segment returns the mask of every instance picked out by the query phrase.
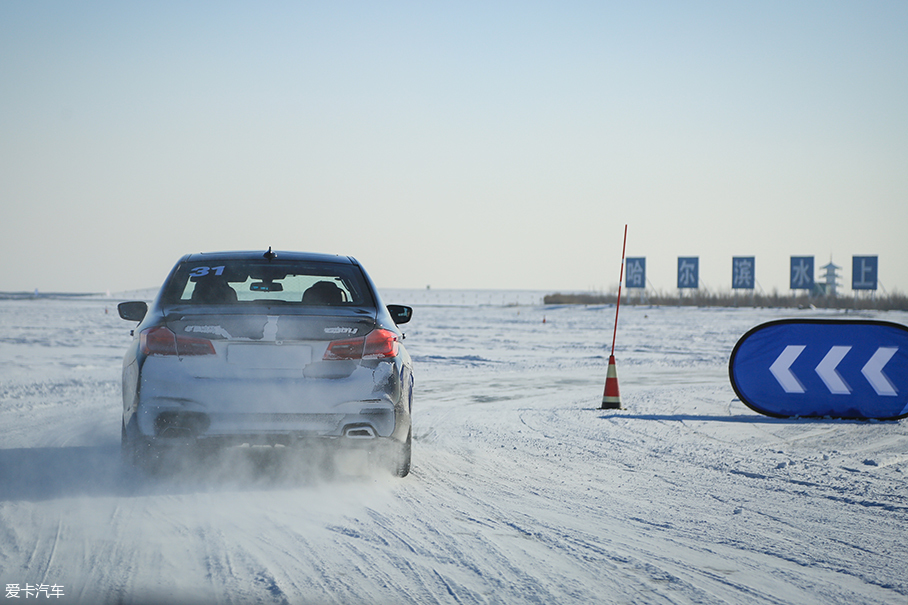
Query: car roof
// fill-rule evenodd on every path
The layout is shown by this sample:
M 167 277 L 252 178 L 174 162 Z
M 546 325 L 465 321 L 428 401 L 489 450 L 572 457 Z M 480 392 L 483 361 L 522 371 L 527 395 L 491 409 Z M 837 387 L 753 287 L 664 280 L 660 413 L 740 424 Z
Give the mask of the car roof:
M 263 250 L 253 251 L 225 251 L 194 253 L 185 255 L 181 262 L 215 261 L 228 260 L 260 260 L 270 253 L 275 256 L 271 257 L 276 260 L 286 260 L 308 262 L 324 262 L 346 264 L 359 264 L 356 260 L 349 256 L 334 255 L 321 253 L 282 251 L 273 251 L 269 248 L 267 252 Z

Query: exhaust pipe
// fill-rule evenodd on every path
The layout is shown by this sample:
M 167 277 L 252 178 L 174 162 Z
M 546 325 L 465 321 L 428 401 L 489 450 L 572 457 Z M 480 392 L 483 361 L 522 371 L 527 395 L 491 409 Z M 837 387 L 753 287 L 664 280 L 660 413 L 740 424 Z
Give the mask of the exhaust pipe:
M 374 439 L 376 435 L 374 428 L 369 425 L 352 425 L 344 428 L 344 436 L 351 439 Z

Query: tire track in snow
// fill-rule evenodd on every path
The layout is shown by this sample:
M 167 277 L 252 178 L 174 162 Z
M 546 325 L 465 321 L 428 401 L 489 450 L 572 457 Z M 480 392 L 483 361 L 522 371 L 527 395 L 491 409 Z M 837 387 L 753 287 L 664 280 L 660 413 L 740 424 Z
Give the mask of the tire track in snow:
M 905 424 L 859 425 L 767 421 L 730 402 L 721 353 L 706 338 L 685 346 L 687 333 L 709 315 L 699 310 L 651 310 L 647 325 L 631 309 L 625 326 L 635 326 L 637 337 L 621 360 L 626 411 L 607 414 L 597 409 L 606 368 L 601 346 L 590 344 L 594 311 L 564 308 L 552 314 L 546 327 L 514 319 L 515 310 L 461 308 L 454 311 L 420 310 L 415 321 L 438 319 L 433 344 L 419 357 L 413 474 L 406 480 L 358 478 L 347 480 L 280 479 L 136 480 L 117 476 L 110 462 L 119 427 L 112 379 L 87 363 L 98 354 L 86 348 L 75 366 L 50 354 L 54 345 L 30 356 L 39 365 L 8 370 L 0 417 L 9 427 L 4 460 L 25 462 L 33 481 L 20 478 L 0 486 L 0 565 L 16 581 L 28 580 L 27 562 L 65 584 L 77 602 L 196 601 L 224 603 L 546 603 L 618 601 L 644 603 L 796 602 L 903 603 L 908 595 L 904 527 L 908 517 L 901 457 L 908 439 Z M 712 341 L 734 343 L 731 335 L 758 314 L 722 314 L 739 318 L 710 328 Z M 72 332 L 64 345 L 110 340 L 107 336 Z M 414 354 L 422 341 L 411 332 Z
M 694 429 L 679 422 L 666 420 L 648 421 L 643 420 L 629 421 L 616 414 L 612 429 L 593 431 L 602 435 L 593 446 L 584 434 L 558 433 L 553 427 L 578 427 L 577 421 L 570 421 L 565 417 L 577 413 L 570 411 L 535 411 L 530 407 L 516 410 L 521 425 L 532 430 L 537 441 L 565 443 L 567 452 L 590 460 L 591 465 L 597 462 L 591 457 L 602 456 L 602 443 L 608 443 L 608 466 L 645 474 L 674 488 L 685 485 L 680 481 L 674 480 L 665 472 L 666 468 L 691 466 L 692 471 L 685 470 L 678 473 L 687 482 L 705 470 L 710 480 L 720 479 L 719 485 L 732 475 L 730 466 L 721 454 L 721 448 L 735 447 L 735 439 L 708 439 L 717 445 L 709 448 L 720 456 L 712 459 L 704 455 L 701 434 L 709 429 L 708 425 Z M 538 462 L 546 460 L 537 444 L 534 452 L 529 444 L 534 440 L 527 438 L 520 446 L 521 451 Z M 652 460 L 652 452 L 661 452 L 661 457 L 669 455 L 659 467 L 643 467 L 633 460 Z M 796 561 L 789 551 L 795 551 L 800 545 L 794 543 L 778 552 L 783 563 Z M 905 590 L 891 583 L 879 583 L 858 570 L 857 576 L 886 589 Z M 502 439 L 506 442 L 521 441 L 521 436 L 505 436 L 486 430 L 481 435 Z M 660 432 L 676 433 L 666 441 L 670 447 L 661 447 L 656 439 Z M 751 548 L 752 555 L 758 558 L 773 552 L 770 548 Z M 777 527 L 767 527 L 763 530 L 772 543 Z M 797 497 L 804 486 L 794 483 L 791 492 L 792 497 Z M 721 488 L 702 481 L 708 492 Z M 702 532 L 694 532 L 690 537 L 691 543 L 702 536 Z M 521 470 L 517 472 L 504 471 L 504 475 L 513 474 L 521 477 L 526 473 Z M 861 551 L 859 543 L 845 542 L 856 550 Z M 813 583 L 805 576 L 798 581 L 808 584 Z M 686 437 L 679 441 L 677 437 L 679 429 Z M 669 524 L 663 530 L 679 531 Z M 774 491 L 779 489 L 778 483 L 768 486 Z M 743 511 L 740 505 L 734 504 L 736 511 Z M 753 493 L 758 494 L 764 490 L 758 487 Z M 759 495 L 754 495 L 754 502 L 761 500 Z M 651 430 L 653 426 L 660 427 L 656 433 Z M 471 478 L 474 482 L 479 473 L 474 473 Z M 532 495 L 540 494 L 541 490 L 533 490 Z M 499 471 L 509 466 L 501 463 Z M 566 464 L 571 469 L 577 464 Z M 637 436 L 630 439 L 628 434 Z

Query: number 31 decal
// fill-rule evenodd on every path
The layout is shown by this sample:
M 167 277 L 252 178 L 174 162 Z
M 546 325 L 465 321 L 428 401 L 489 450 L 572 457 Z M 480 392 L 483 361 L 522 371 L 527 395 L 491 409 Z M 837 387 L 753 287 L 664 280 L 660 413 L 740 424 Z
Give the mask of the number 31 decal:
M 211 267 L 203 266 L 199 266 L 190 271 L 189 275 L 193 277 L 201 277 L 206 276 L 212 273 L 217 276 L 222 276 L 225 266 Z

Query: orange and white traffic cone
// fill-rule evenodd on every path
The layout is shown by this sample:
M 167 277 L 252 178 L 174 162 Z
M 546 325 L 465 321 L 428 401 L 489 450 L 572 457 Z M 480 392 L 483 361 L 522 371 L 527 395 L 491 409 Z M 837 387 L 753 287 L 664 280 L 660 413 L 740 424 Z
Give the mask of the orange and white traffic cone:
M 610 355 L 602 402 L 601 409 L 622 409 L 621 404 L 617 374 L 615 359 L 614 355 Z

